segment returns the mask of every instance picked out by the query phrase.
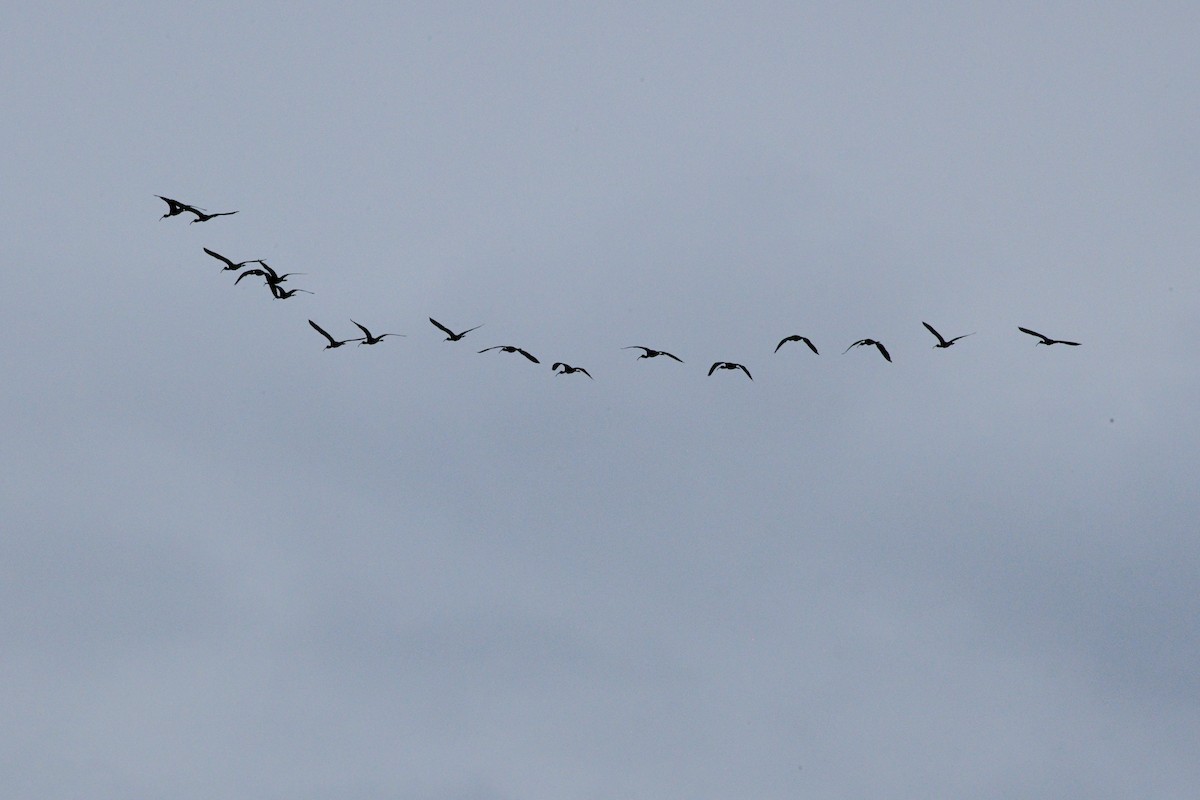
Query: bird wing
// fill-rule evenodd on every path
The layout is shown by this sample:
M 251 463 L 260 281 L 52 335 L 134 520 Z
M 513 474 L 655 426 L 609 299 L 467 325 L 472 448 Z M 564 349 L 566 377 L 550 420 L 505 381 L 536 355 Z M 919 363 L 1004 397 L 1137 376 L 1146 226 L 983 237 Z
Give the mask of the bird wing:
M 641 349 L 647 353 L 655 352 L 650 348 L 643 346 L 627 346 L 619 349 Z
M 890 355 L 882 343 L 877 341 L 875 344 L 879 351 L 882 355 L 888 362 L 892 362 Z
M 205 247 L 203 248 L 204 252 L 217 259 L 223 262 L 232 268 L 238 267 L 228 258 Z
M 552 366 L 552 371 L 557 371 L 559 367 L 563 367 L 568 366 L 561 362 L 555 362 Z
M 1051 341 L 1047 337 L 1035 331 L 1022 327 L 1018 327 L 1018 330 L 1025 333 L 1039 338 L 1045 342 Z
M 358 323 L 353 320 L 351 320 L 353 324 L 360 328 L 360 329 L 368 339 L 375 338 L 371 334 L 369 330 L 362 325 Z
M 795 335 L 791 335 L 793 336 L 788 336 L 780 340 L 776 347 L 774 352 L 778 352 L 778 351 L 783 344 L 792 341 L 796 341 L 802 337 Z
M 503 347 L 504 346 L 491 346 L 478 351 L 480 354 L 485 352 Z
M 741 369 L 745 373 L 749 379 L 753 380 L 752 376 L 748 369 L 744 365 L 738 364 L 734 364 L 733 368 Z
M 725 362 L 714 362 L 707 374 L 711 376 L 717 368 Z
M 594 379 L 590 374 L 585 368 L 577 368 L 578 371 L 581 372 L 589 377 L 589 379 Z
M 481 323 L 481 325 L 470 328 L 463 331 L 456 336 L 460 339 L 468 333 L 480 328 L 484 326 Z
M 1055 343 L 1059 343 L 1071 346 L 1079 346 L 1081 343 L 1062 340 L 1056 340 Z
M 948 341 L 948 344 L 952 344 L 963 338 L 965 338 L 971 335 L 974 335 L 974 332 L 967 334 L 958 336 L 953 338 Z
M 329 340 L 330 344 L 335 344 L 336 342 L 333 337 L 313 321 L 310 319 L 308 321 L 311 327 L 319 333 Z
M 540 361 L 535 357 L 526 351 L 520 348 L 515 348 L 517 352 L 524 356 L 532 362 L 536 364 L 540 364 Z
M 810 339 L 806 337 L 800 337 L 800 340 L 804 342 L 815 354 L 820 355 L 817 349 Z
M 922 325 L 927 328 L 927 330 L 935 336 L 941 344 L 947 344 L 947 341 L 930 325 L 926 322 L 922 321 Z
M 855 342 L 846 349 L 843 354 L 848 353 L 849 350 L 856 346 L 864 344 L 866 340 L 860 340 Z
M 433 325 L 445 333 L 449 336 L 454 336 L 453 332 L 445 326 L 430 317 L 429 320 Z
M 661 354 L 666 356 L 680 363 L 684 363 L 681 359 L 674 355 L 670 353 L 665 351 L 661 351 Z
M 240 273 L 238 277 L 235 281 L 235 285 L 238 283 L 244 278 L 248 276 L 261 276 L 265 278 L 266 274 L 263 270 L 257 269 L 252 269 Z

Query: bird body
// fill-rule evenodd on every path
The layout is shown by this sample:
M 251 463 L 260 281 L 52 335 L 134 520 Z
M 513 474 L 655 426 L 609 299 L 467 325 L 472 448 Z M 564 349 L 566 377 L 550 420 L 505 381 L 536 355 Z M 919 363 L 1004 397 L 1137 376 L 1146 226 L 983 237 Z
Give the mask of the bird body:
M 947 340 L 927 322 L 922 321 L 922 325 L 932 334 L 938 339 L 938 344 L 934 345 L 935 348 L 948 348 L 961 339 L 974 334 L 975 333 L 966 334 L 955 337 L 951 339 Z
M 654 349 L 643 346 L 627 346 L 620 349 L 640 349 L 644 351 L 643 355 L 638 356 L 638 360 L 643 359 L 654 358 L 660 356 L 665 356 L 674 360 L 680 363 L 685 363 L 676 356 L 668 352 Z
M 1080 343 L 1071 341 L 1051 339 L 1041 334 L 1029 329 L 1022 327 L 1018 327 L 1018 330 L 1025 333 L 1036 337 L 1041 340 L 1035 344 L 1053 345 L 1054 344 L 1062 344 L 1070 346 L 1079 346 Z
M 818 350 L 809 338 L 801 335 L 792 335 L 784 338 L 777 344 L 774 352 L 778 352 L 781 346 L 788 342 L 799 341 L 805 343 L 812 352 L 819 355 Z
M 751 381 L 753 380 L 752 376 L 747 368 L 743 365 L 739 363 L 718 361 L 713 363 L 707 375 L 711 376 L 717 369 L 734 370 L 741 369 Z
M 887 362 L 892 362 L 890 355 L 882 343 L 876 340 L 870 339 L 863 339 L 854 343 L 844 351 L 844 354 L 855 347 L 860 346 L 875 346 Z
M 586 369 L 581 367 L 574 367 L 562 362 L 555 362 L 552 366 L 552 370 L 554 370 L 556 375 L 564 375 L 578 372 L 583 374 L 592 379 L 592 377 Z M 563 368 L 561 372 L 558 372 L 559 368 Z
M 482 325 L 473 327 L 458 333 L 454 332 L 431 317 L 428 320 L 436 327 L 448 335 L 444 341 L 459 341 L 468 333 L 481 327 Z
M 518 353 L 522 355 L 533 363 L 540 364 L 539 360 L 528 352 L 518 347 L 512 346 L 492 346 L 479 351 L 480 354 L 492 350 L 500 350 L 507 353 Z

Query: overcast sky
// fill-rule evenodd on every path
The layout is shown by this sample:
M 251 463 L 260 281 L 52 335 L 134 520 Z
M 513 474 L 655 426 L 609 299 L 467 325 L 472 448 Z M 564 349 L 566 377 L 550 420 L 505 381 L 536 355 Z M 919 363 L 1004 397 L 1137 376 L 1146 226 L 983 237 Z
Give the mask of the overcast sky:
M 0 33 L 0 224 L 4 245 L 0 403 L 0 795 L 16 798 L 547 800 L 790 798 L 1196 798 L 1200 789 L 1200 494 L 1197 489 L 1200 305 L 1200 9 L 1182 2 L 1071 4 L 733 4 L 294 5 L 290 4 L 12 4 Z M 278 302 L 253 278 L 238 285 L 202 248 L 300 273 L 287 284 L 314 292 Z M 325 351 L 308 318 L 342 339 L 357 333 L 350 320 L 407 337 Z M 191 225 L 154 195 L 239 214 Z M 429 315 L 456 329 L 483 325 L 460 342 L 443 342 Z M 669 350 L 685 361 L 639 360 L 629 344 Z M 1083 345 L 1040 347 L 1018 325 Z M 965 340 L 939 351 L 921 321 Z M 743 362 L 755 377 L 706 370 L 715 360 Z M 868 347 L 842 351 L 864 336 L 885 342 L 893 364 Z M 585 367 L 595 377 L 552 375 L 555 360 Z M 795 343 L 771 351 L 789 333 L 810 336 L 821 355 Z M 491 345 L 520 345 L 542 360 L 489 351 Z

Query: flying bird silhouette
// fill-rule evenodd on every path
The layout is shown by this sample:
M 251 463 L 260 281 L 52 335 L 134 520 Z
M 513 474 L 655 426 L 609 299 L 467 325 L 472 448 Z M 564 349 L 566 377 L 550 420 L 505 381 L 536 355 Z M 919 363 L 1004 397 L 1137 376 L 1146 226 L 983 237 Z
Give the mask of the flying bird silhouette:
M 284 300 L 291 298 L 297 293 L 301 292 L 310 294 L 314 294 L 311 291 L 299 289 L 294 289 L 286 290 L 277 285 L 270 285 L 270 288 L 275 299 Z
M 774 352 L 778 352 L 781 346 L 788 342 L 799 341 L 805 343 L 814 354 L 819 354 L 817 349 L 810 339 L 804 336 L 796 335 L 784 337 L 777 345 Z
M 308 321 L 311 327 L 327 339 L 330 343 L 323 349 L 334 349 L 354 341 L 363 341 L 359 339 L 335 340 L 331 335 L 310 319 Z
M 935 348 L 948 348 L 961 339 L 974 334 L 974 332 L 958 336 L 951 339 L 947 340 L 936 330 L 931 325 L 926 322 L 922 321 L 923 326 L 938 339 L 938 344 L 934 345 Z
M 467 329 L 459 333 L 455 333 L 448 328 L 437 321 L 430 317 L 429 321 L 436 327 L 448 335 L 444 341 L 459 341 L 468 333 L 481 327 L 482 325 Z
M 241 273 L 235 281 L 235 286 L 242 279 L 248 276 L 259 276 L 264 278 L 266 285 L 275 287 L 284 282 L 292 275 L 305 273 L 289 273 L 279 274 L 264 261 L 257 258 L 254 262 L 244 262 L 247 263 L 259 263 L 261 268 L 251 269 Z
M 204 247 L 204 252 L 216 259 L 226 264 L 222 269 L 225 271 L 236 271 L 248 264 L 253 263 L 264 263 L 257 259 L 244 261 L 235 263 L 230 259 L 206 247 Z
M 189 206 L 186 210 L 196 215 L 196 219 L 192 220 L 189 224 L 194 224 L 198 222 L 204 222 L 217 217 L 231 215 L 238 213 L 238 211 L 209 213 L 205 213 L 198 209 Z
M 483 353 L 492 350 L 498 349 L 507 353 L 519 353 L 535 364 L 539 364 L 541 362 L 528 352 L 518 347 L 512 346 L 492 346 L 479 351 L 477 353 Z
M 752 376 L 747 368 L 743 365 L 738 363 L 717 361 L 713 363 L 707 375 L 711 376 L 717 369 L 735 370 L 740 369 L 746 374 L 749 379 L 753 380 Z
M 360 341 L 360 345 L 373 345 L 382 341 L 385 337 L 390 336 L 405 337 L 401 334 L 387 333 L 381 334 L 377 336 L 373 336 L 369 330 L 364 326 L 352 320 L 351 321 L 364 333 L 365 338 Z
M 890 363 L 892 360 L 889 353 L 881 342 L 871 339 L 863 339 L 854 343 L 843 352 L 845 353 L 857 346 L 873 346 L 877 347 L 882 356 Z
M 552 366 L 552 370 L 554 370 L 556 375 L 564 375 L 578 372 L 584 374 L 591 379 L 593 378 L 586 369 L 581 367 L 574 367 L 565 363 L 559 362 L 555 362 Z M 561 366 L 562 372 L 557 372 Z
M 1072 346 L 1079 346 L 1080 343 L 1071 341 L 1051 339 L 1041 334 L 1029 329 L 1019 326 L 1017 330 L 1041 339 L 1037 344 L 1053 345 L 1054 344 L 1062 344 Z
M 168 203 L 168 211 L 160 219 L 165 219 L 169 217 L 181 214 L 187 211 L 194 211 L 193 207 L 173 199 L 158 195 L 154 195 Z
M 676 356 L 666 351 L 656 350 L 643 346 L 627 346 L 620 349 L 640 349 L 645 352 L 636 358 L 643 359 L 654 358 L 660 356 L 665 356 L 674 360 L 680 363 L 685 363 Z

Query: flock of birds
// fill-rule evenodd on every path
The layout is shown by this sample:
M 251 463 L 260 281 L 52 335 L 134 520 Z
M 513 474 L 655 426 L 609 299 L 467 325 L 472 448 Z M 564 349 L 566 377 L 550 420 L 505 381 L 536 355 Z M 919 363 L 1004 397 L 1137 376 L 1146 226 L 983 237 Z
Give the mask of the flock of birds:
M 278 273 L 260 258 L 236 262 L 206 247 L 204 252 L 223 264 L 222 270 L 239 272 L 235 285 L 248 277 L 261 277 L 275 299 L 286 300 L 299 293 L 313 294 L 305 289 L 284 288 L 282 284 L 291 276 L 305 273 Z M 379 344 L 388 336 L 403 337 L 404 334 L 391 333 L 373 334 L 363 324 L 350 320 L 364 335 L 354 338 L 338 340 L 310 318 L 309 325 L 329 342 L 324 349 L 335 349 L 356 341 L 359 346 Z M 234 215 L 237 211 L 209 213 L 204 209 L 159 195 L 155 195 L 168 204 L 168 210 L 159 220 L 188 213 L 196 216 L 188 223 L 205 222 L 216 217 Z M 457 332 L 430 317 L 429 322 L 446 335 L 445 341 L 456 342 L 483 326 L 479 325 Z M 541 364 L 540 360 L 524 349 L 509 345 L 496 345 L 477 351 L 482 354 L 491 351 L 519 354 L 534 364 Z M 875 347 L 886 362 L 893 361 L 883 342 L 867 337 L 852 343 L 843 354 L 857 347 Z M 930 324 L 923 321 L 922 325 L 938 340 L 934 348 L 948 348 L 974 333 L 964 334 L 947 339 Z M 620 348 L 644 351 L 636 358 L 643 359 L 666 357 L 683 364 L 680 358 L 669 352 L 639 345 Z M 1079 342 L 1051 338 L 1025 327 L 1018 327 L 1019 332 L 1038 338 L 1038 345 L 1056 345 L 1079 346 Z M 750 372 L 741 362 L 717 361 L 712 364 L 707 373 L 710 377 L 718 370 L 741 370 L 749 380 L 754 380 Z M 580 373 L 591 379 L 592 375 L 585 368 L 555 361 L 550 369 L 557 375 Z M 818 349 L 808 337 L 795 334 L 784 337 L 776 346 L 774 352 L 778 353 L 785 343 L 795 342 L 804 343 L 814 354 L 819 355 Z M 243 269 L 253 263 L 259 266 L 249 269 Z

